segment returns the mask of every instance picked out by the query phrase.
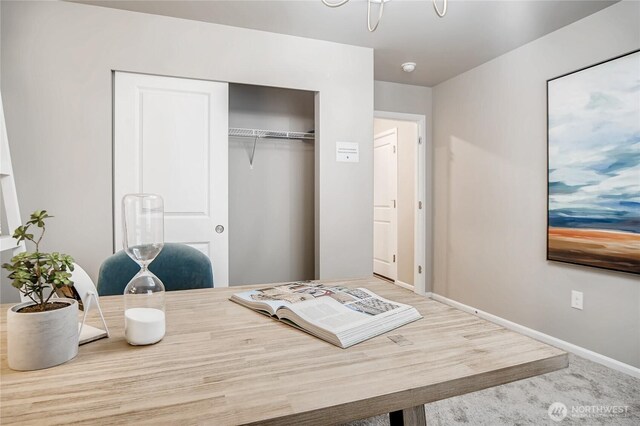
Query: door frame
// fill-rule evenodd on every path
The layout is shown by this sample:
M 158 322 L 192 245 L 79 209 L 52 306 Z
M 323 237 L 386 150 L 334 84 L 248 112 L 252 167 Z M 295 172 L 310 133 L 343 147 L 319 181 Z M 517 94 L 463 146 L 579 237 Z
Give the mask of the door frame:
M 427 138 L 427 121 L 425 115 L 376 110 L 374 110 L 374 118 L 414 122 L 418 124 L 418 132 L 419 142 L 417 146 L 415 198 L 416 202 L 414 225 L 414 287 L 396 280 L 395 284 L 402 287 L 406 287 L 421 295 L 426 295 L 432 285 L 432 261 L 433 257 L 432 248 L 432 212 L 433 208 L 432 173 L 431 168 L 427 174 L 427 165 L 432 165 L 433 149 L 430 138 Z M 422 209 L 418 208 L 418 201 L 422 201 Z

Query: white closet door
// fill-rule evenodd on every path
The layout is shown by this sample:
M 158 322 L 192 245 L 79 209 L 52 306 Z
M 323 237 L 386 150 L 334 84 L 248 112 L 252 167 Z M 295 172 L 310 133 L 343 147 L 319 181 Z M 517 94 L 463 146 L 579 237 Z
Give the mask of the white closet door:
M 395 128 L 375 135 L 374 140 L 374 242 L 373 265 L 374 273 L 384 276 L 395 281 L 397 277 L 396 249 L 397 245 L 397 211 L 396 207 L 397 193 L 397 129 Z
M 209 256 L 213 266 L 215 287 L 228 287 L 228 83 L 115 72 L 114 119 L 114 238 L 116 251 L 122 249 L 122 223 L 121 200 L 126 193 L 156 193 L 164 197 L 165 215 L 165 241 L 188 244 Z

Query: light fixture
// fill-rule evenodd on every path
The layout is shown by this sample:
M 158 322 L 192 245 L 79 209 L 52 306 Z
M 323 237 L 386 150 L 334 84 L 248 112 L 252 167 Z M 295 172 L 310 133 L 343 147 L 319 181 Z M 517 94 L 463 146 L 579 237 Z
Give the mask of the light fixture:
M 413 72 L 414 71 L 416 67 L 416 63 L 414 62 L 406 62 L 401 65 L 403 71 L 409 73 Z
M 371 32 L 375 31 L 380 23 L 383 16 L 384 4 L 392 0 L 367 0 L 367 22 L 368 30 Z M 432 0 L 433 6 L 437 15 L 442 18 L 446 15 L 447 10 L 447 6 L 448 0 L 443 0 L 443 7 L 441 12 L 439 8 L 438 9 L 437 0 Z M 371 25 L 371 3 L 375 3 L 379 4 L 378 18 L 374 26 Z M 350 0 L 340 0 L 334 3 L 333 3 L 328 0 L 321 0 L 323 4 L 329 7 L 334 8 L 339 7 L 347 3 Z

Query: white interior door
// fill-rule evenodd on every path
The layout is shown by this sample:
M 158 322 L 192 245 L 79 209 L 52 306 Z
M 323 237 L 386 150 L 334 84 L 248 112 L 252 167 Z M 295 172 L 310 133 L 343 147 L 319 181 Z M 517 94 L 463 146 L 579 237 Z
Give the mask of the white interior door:
M 228 287 L 228 83 L 117 72 L 115 76 L 114 117 L 114 239 L 116 251 L 122 248 L 122 223 L 121 200 L 126 193 L 156 193 L 164 197 L 165 215 L 165 241 L 188 244 L 209 256 L 213 266 L 215 287 Z
M 397 201 L 397 128 L 386 131 L 375 135 L 374 140 L 374 242 L 373 265 L 374 273 L 384 276 L 395 281 L 397 277 L 396 248 L 397 244 L 397 212 L 396 207 Z

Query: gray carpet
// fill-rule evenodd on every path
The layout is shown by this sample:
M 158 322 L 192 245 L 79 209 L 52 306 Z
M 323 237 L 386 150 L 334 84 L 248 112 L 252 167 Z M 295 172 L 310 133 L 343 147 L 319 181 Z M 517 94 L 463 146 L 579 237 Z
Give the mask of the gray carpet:
M 569 368 L 477 392 L 432 403 L 425 405 L 428 426 L 469 425 L 473 426 L 530 425 L 605 425 L 636 426 L 640 425 L 640 380 L 579 357 L 569 354 Z M 572 415 L 572 407 L 581 410 L 580 406 L 628 406 L 626 414 L 595 415 L 579 418 Z M 567 416 L 559 422 L 552 421 L 548 414 L 548 407 L 555 402 L 561 402 L 567 406 Z M 380 426 L 390 424 L 387 415 L 349 423 L 349 426 Z

